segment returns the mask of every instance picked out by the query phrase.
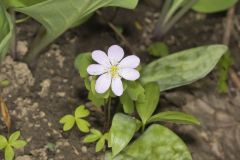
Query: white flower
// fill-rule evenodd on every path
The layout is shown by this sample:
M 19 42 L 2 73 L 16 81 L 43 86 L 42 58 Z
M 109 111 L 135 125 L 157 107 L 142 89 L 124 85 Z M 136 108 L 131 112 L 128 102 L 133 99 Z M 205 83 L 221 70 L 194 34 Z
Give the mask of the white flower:
M 133 55 L 122 58 L 124 57 L 124 53 L 123 49 L 119 46 L 117 45 L 112 45 L 108 50 L 108 52 L 107 56 L 106 53 L 100 50 L 96 50 L 92 52 L 92 59 L 98 63 L 99 64 L 92 64 L 88 66 L 87 71 L 90 75 L 95 75 L 93 76 L 99 75 L 98 79 L 96 80 L 96 84 L 95 86 L 96 92 L 101 94 L 104 93 L 111 87 L 111 88 L 113 92 L 116 96 L 121 96 L 123 93 L 123 87 L 122 78 L 126 80 L 133 81 L 137 80 L 140 76 L 140 74 L 135 68 L 140 64 L 140 60 L 137 56 Z

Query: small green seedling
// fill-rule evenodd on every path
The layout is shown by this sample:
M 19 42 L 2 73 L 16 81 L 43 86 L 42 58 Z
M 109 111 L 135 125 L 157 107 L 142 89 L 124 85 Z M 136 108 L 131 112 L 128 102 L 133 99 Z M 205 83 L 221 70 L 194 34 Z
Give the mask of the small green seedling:
M 86 109 L 84 105 L 82 105 L 77 108 L 76 109 L 74 115 L 69 114 L 67 115 L 66 115 L 60 119 L 60 123 L 63 124 L 64 124 L 63 129 L 64 131 L 68 131 L 73 128 L 74 124 L 76 123 L 79 130 L 85 133 L 89 132 L 90 123 L 84 119 L 82 119 L 88 117 L 90 113 L 89 110 Z
M 7 87 L 12 83 L 8 80 L 4 80 L 0 81 L 0 87 L 4 87 L 3 88 Z
M 161 42 L 156 42 L 151 44 L 150 44 L 147 50 L 148 50 L 149 54 L 156 57 L 161 57 L 168 56 L 169 54 L 169 49 L 167 45 L 165 43 Z
M 100 131 L 96 129 L 91 129 L 90 131 L 91 133 L 84 138 L 83 142 L 88 143 L 96 142 L 97 141 L 95 149 L 96 153 L 97 152 L 101 151 L 104 147 L 106 141 L 108 141 L 108 133 L 102 134 L 101 131 Z
M 5 150 L 5 160 L 12 160 L 14 157 L 14 149 L 19 149 L 24 147 L 27 143 L 26 141 L 22 140 L 18 140 L 20 136 L 20 131 L 17 131 L 12 134 L 11 135 L 7 141 L 7 138 L 2 135 L 0 135 L 0 150 Z

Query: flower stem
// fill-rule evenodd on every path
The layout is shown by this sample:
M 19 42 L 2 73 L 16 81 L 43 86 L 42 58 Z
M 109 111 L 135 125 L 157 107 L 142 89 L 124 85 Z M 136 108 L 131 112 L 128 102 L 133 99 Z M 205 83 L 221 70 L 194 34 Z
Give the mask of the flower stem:
M 111 114 L 111 97 L 109 98 L 108 107 L 108 116 L 107 127 L 110 128 Z
M 111 98 L 110 96 L 105 106 L 104 107 L 105 120 L 104 125 L 104 130 L 107 131 L 108 131 L 110 127 L 111 115 Z

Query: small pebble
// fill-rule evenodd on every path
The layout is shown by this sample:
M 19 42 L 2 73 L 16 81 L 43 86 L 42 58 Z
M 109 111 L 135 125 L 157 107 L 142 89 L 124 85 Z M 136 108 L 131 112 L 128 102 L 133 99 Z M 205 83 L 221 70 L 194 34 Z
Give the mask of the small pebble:
M 81 150 L 83 153 L 87 153 L 87 147 L 85 146 L 84 145 L 81 149 Z

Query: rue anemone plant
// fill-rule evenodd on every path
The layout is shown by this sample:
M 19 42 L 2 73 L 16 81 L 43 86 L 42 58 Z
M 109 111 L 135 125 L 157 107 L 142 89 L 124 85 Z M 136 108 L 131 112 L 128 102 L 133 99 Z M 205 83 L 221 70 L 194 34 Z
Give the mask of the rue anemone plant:
M 149 64 L 144 65 L 136 55 L 129 55 L 124 58 L 124 51 L 119 45 L 114 45 L 108 48 L 107 54 L 101 50 L 96 50 L 92 52 L 81 53 L 75 60 L 75 66 L 81 76 L 84 80 L 86 88 L 88 91 L 88 98 L 92 103 L 92 107 L 100 107 L 105 113 L 105 121 L 101 129 L 94 128 L 86 119 L 82 122 L 82 118 L 85 118 L 91 114 L 86 107 L 82 105 L 76 109 L 74 116 L 70 115 L 65 116 L 59 121 L 64 124 L 64 130 L 69 130 L 76 123 L 80 131 L 88 134 L 83 138 L 83 142 L 90 143 L 96 142 L 96 152 L 101 151 L 103 148 L 105 152 L 105 160 L 191 160 L 192 157 L 186 145 L 180 137 L 168 128 L 164 126 L 162 122 L 170 122 L 180 124 L 200 125 L 200 121 L 193 116 L 183 112 L 173 111 L 157 112 L 157 107 L 160 102 L 159 100 L 161 92 L 192 83 L 206 76 L 215 66 L 219 60 L 229 49 L 223 45 L 211 45 L 194 48 L 178 52 L 153 61 Z

